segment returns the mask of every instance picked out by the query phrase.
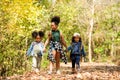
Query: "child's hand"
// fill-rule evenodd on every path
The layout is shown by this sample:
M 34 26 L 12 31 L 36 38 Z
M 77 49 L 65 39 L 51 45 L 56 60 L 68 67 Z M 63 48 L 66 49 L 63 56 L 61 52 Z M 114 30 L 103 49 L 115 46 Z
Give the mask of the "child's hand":
M 46 52 L 46 48 L 43 48 L 43 52 Z
M 84 58 L 84 62 L 87 62 L 87 59 L 85 55 Z
M 63 51 L 67 53 L 69 51 L 67 49 Z
M 27 55 L 26 59 L 28 60 L 29 58 Z

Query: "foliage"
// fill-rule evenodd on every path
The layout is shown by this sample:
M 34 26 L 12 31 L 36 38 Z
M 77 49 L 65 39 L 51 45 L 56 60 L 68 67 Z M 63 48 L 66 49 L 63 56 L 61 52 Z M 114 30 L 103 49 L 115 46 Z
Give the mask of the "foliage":
M 52 0 L 31 0 L 27 1 L 23 0 L 19 1 L 20 0 L 2 0 L 0 3 L 0 48 L 1 46 L 0 53 L 0 75 L 3 76 L 7 76 L 12 75 L 17 73 L 21 74 L 25 71 L 30 70 L 31 64 L 30 66 L 31 62 L 30 57 L 27 61 L 26 52 L 26 51 L 33 40 L 31 37 L 31 32 L 34 30 L 43 30 L 46 34 L 45 38 L 42 40 L 45 41 L 47 36 L 47 32 L 50 31 L 50 20 L 54 15 L 58 15 L 61 19 L 61 24 L 60 22 L 59 28 L 63 34 L 65 39 L 67 43 L 67 45 L 70 45 L 72 36 L 74 32 L 79 32 L 81 35 L 83 43 L 84 44 L 86 53 L 88 52 L 88 42 L 89 26 L 90 16 L 91 18 L 89 2 L 88 4 L 87 1 L 89 0 L 81 0 L 83 1 L 75 0 L 63 0 L 65 1 L 60 0 L 56 1 L 56 2 L 53 6 Z M 93 52 L 92 56 L 95 61 L 100 57 L 102 57 L 100 59 L 108 57 L 109 59 L 111 51 L 112 50 L 111 45 L 114 45 L 114 51 L 113 53 L 117 56 L 119 55 L 120 49 L 120 43 L 119 45 L 120 39 L 120 17 L 119 12 L 120 14 L 119 6 L 120 8 L 120 3 L 114 3 L 116 4 L 102 5 L 97 5 L 95 8 L 95 13 L 94 17 L 95 21 L 93 33 L 92 38 L 92 44 Z M 43 58 L 42 67 L 42 68 L 46 68 L 48 64 L 48 62 L 46 58 L 47 54 L 45 54 Z

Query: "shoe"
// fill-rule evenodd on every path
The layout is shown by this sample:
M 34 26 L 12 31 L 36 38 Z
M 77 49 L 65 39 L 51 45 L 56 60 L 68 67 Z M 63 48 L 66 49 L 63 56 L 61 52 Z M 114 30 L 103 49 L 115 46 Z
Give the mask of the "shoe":
M 49 76 L 51 73 L 52 75 L 52 71 L 48 71 Z
M 38 73 L 39 71 L 39 69 L 35 69 L 35 72 Z
M 56 74 L 61 74 L 60 71 L 61 70 L 57 70 Z
M 82 79 L 83 79 L 82 75 L 79 73 L 78 73 L 76 77 Z
M 76 74 L 77 73 L 75 69 L 76 68 L 72 68 L 72 74 Z
M 80 66 L 78 65 L 76 65 L 76 68 L 77 72 L 80 72 Z
M 80 65 L 77 64 L 76 67 L 76 69 L 80 69 Z

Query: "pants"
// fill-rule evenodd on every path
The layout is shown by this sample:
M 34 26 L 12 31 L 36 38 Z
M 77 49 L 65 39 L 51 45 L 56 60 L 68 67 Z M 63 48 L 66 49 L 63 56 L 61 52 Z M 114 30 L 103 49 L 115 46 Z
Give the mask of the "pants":
M 37 56 L 33 56 L 32 61 L 32 69 L 36 71 L 36 70 L 40 70 L 41 63 L 42 57 L 42 56 L 37 57 L 39 56 L 35 57 Z
M 75 64 L 76 64 L 76 68 L 80 68 L 80 55 L 72 54 L 71 53 L 70 57 L 72 61 L 72 68 L 75 68 Z

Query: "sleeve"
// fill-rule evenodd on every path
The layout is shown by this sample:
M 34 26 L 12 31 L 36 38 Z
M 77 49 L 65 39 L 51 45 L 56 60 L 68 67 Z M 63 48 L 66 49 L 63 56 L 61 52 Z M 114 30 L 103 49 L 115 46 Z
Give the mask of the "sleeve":
M 30 56 L 33 49 L 33 44 L 32 42 L 27 52 L 27 56 Z
M 82 48 L 81 52 L 83 57 L 87 56 L 86 55 L 85 51 L 84 50 L 84 46 L 82 46 Z

